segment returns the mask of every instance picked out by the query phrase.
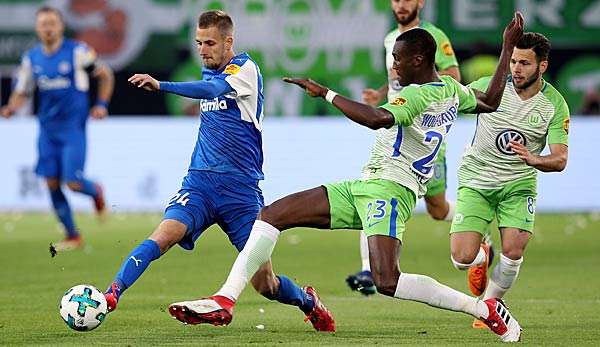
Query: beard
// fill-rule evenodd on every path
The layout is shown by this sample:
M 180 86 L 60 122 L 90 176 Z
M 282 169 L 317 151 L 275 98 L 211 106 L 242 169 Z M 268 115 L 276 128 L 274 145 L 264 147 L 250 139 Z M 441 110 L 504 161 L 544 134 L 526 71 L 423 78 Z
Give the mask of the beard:
M 417 17 L 418 13 L 418 7 L 415 7 L 415 9 L 407 15 L 406 16 L 405 18 L 401 18 L 401 15 L 399 15 L 395 12 L 393 12 L 397 22 L 402 25 L 406 25 L 410 23 Z
M 540 76 L 540 70 L 539 65 L 538 65 L 534 74 L 523 82 L 521 85 L 514 85 L 519 89 L 523 89 L 523 90 L 528 88 L 536 82 Z

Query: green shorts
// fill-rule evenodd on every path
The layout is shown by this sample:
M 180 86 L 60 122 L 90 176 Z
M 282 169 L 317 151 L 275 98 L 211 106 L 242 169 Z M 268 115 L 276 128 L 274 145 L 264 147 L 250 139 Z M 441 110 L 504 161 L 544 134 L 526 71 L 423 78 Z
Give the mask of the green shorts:
M 512 182 L 501 189 L 477 189 L 459 185 L 455 214 L 450 233 L 458 232 L 473 231 L 484 234 L 495 215 L 497 219 L 499 228 L 509 227 L 531 232 L 533 231 L 536 199 L 536 182 L 530 179 Z
M 446 144 L 444 143 L 441 148 L 433 165 L 434 169 L 434 173 L 431 179 L 426 183 L 427 191 L 424 197 L 429 197 L 437 195 L 445 192 L 447 187 L 446 156 Z
M 415 194 L 409 189 L 395 182 L 383 179 L 374 179 L 370 180 L 353 180 L 323 185 L 327 190 L 330 205 L 331 229 L 354 229 L 363 230 L 367 236 L 374 235 L 385 235 L 402 240 L 405 225 L 410 217 L 415 206 L 416 200 Z

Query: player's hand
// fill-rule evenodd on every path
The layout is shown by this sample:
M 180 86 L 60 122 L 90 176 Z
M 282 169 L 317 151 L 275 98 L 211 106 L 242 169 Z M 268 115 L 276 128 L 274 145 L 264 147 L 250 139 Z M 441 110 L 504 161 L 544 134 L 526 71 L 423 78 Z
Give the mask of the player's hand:
M 15 110 L 11 107 L 8 105 L 6 105 L 0 108 L 0 116 L 1 116 L 8 119 L 9 118 L 15 113 Z
M 522 144 L 514 141 L 510 141 L 510 146 L 513 152 L 515 152 L 520 159 L 524 161 L 527 165 L 532 166 L 534 166 L 538 164 L 538 156 L 537 156 L 533 154 Z
M 147 74 L 135 74 L 128 79 L 128 83 L 129 82 L 139 88 L 143 88 L 149 91 L 159 91 L 160 87 L 159 81 Z
M 511 21 L 506 27 L 503 34 L 503 41 L 504 46 L 511 49 L 514 48 L 521 37 L 523 33 L 524 27 L 524 20 L 523 16 L 520 11 L 516 11 L 513 18 Z
M 372 89 L 364 89 L 362 93 L 362 98 L 363 102 L 374 107 L 376 107 L 380 104 L 383 99 L 382 95 L 381 94 L 378 90 Z
M 302 78 L 296 78 L 284 77 L 283 80 L 285 82 L 295 84 L 306 90 L 309 95 L 313 97 L 323 97 L 327 94 L 328 88 L 325 87 L 310 79 Z
M 90 116 L 95 119 L 101 119 L 105 118 L 108 114 L 108 111 L 106 107 L 102 105 L 97 105 L 93 107 L 92 107 L 90 111 Z

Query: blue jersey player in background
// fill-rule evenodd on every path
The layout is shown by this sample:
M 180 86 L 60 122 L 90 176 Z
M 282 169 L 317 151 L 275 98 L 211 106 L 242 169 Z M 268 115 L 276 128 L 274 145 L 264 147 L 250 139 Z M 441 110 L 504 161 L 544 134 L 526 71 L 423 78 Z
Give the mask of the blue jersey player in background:
M 6 106 L 2 107 L 0 114 L 7 118 L 13 115 L 17 109 L 24 105 L 29 96 L 36 90 L 38 95 L 38 111 L 39 127 L 37 174 L 45 178 L 55 212 L 66 231 L 66 238 L 54 246 L 58 250 L 68 250 L 81 246 L 82 241 L 73 219 L 71 209 L 61 188 L 61 183 L 65 183 L 71 190 L 87 195 L 93 199 L 96 211 L 100 215 L 104 214 L 105 206 L 102 189 L 98 184 L 86 179 L 83 173 L 86 154 L 86 124 L 88 116 L 99 119 L 107 116 L 107 106 L 113 90 L 114 80 L 111 69 L 97 61 L 95 52 L 84 43 L 64 38 L 64 21 L 59 11 L 50 7 L 41 7 L 36 14 L 36 32 L 40 42 L 24 54 L 15 87 Z M 90 73 L 98 78 L 98 94 L 96 105 L 90 109 L 88 97 Z
M 145 74 L 137 74 L 128 79 L 133 85 L 151 91 L 164 91 L 200 100 L 200 128 L 188 172 L 183 180 L 181 188 L 168 202 L 163 219 L 154 232 L 128 255 L 105 295 L 110 312 L 114 310 L 123 292 L 133 285 L 150 264 L 177 243 L 186 250 L 193 249 L 196 240 L 207 228 L 216 223 L 222 228 L 238 251 L 242 250 L 249 236 L 253 223 L 264 204 L 259 182 L 263 177 L 262 127 L 263 109 L 262 78 L 259 68 L 246 53 L 236 55 L 233 50 L 233 21 L 224 11 L 209 11 L 200 15 L 196 32 L 197 47 L 204 66 L 202 80 L 189 82 L 160 82 Z M 311 288 L 302 289 L 284 275 L 274 276 L 268 261 L 252 278 L 252 282 L 257 291 L 267 298 L 299 307 L 307 316 L 317 330 L 322 330 L 318 320 L 327 311 Z M 183 321 L 182 316 L 193 315 L 192 311 L 169 311 L 173 316 Z M 227 324 L 231 321 L 231 315 L 222 314 L 214 325 Z M 234 303 L 221 302 L 225 307 Z

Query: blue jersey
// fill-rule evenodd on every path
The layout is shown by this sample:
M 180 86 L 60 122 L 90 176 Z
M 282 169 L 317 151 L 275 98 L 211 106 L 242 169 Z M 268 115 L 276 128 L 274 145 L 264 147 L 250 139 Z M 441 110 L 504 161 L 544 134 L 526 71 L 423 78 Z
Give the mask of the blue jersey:
M 55 136 L 71 132 L 84 130 L 89 111 L 89 102 L 87 93 L 89 89 L 89 79 L 86 69 L 93 65 L 96 57 L 95 52 L 84 43 L 69 39 L 65 39 L 57 51 L 50 54 L 45 53 L 41 44 L 35 46 L 24 54 L 15 89 L 19 92 L 31 93 L 36 88 L 39 96 L 38 116 L 42 131 Z
M 243 176 L 256 180 L 260 180 L 264 178 L 262 170 L 263 158 L 261 133 L 262 129 L 263 108 L 262 77 L 258 66 L 245 52 L 236 56 L 221 70 L 203 69 L 203 80 L 220 79 L 228 83 L 233 91 L 211 99 L 200 99 L 200 125 L 197 142 L 191 159 L 190 170 L 202 170 Z

